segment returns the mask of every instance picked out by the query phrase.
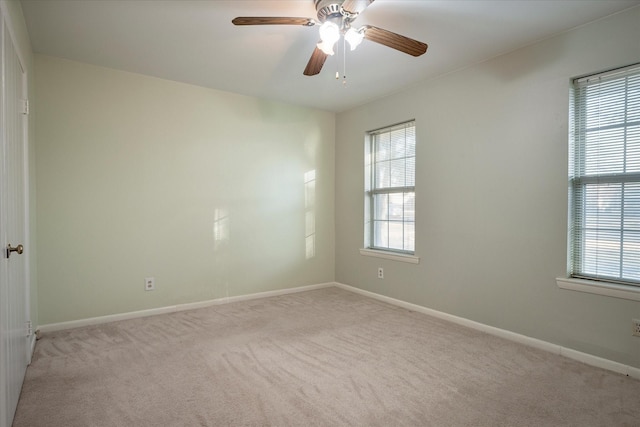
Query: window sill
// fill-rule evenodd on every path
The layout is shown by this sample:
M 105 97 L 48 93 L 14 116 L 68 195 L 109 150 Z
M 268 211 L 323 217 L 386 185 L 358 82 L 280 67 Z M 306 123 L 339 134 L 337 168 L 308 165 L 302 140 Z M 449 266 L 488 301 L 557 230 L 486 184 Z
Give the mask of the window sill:
M 630 300 L 640 301 L 640 287 L 608 283 L 594 280 L 589 280 L 569 278 L 556 278 L 557 286 L 563 289 L 571 290 L 595 294 Z
M 413 255 L 402 254 L 377 250 L 363 248 L 359 250 L 361 255 L 374 257 L 415 264 L 419 264 L 420 258 Z

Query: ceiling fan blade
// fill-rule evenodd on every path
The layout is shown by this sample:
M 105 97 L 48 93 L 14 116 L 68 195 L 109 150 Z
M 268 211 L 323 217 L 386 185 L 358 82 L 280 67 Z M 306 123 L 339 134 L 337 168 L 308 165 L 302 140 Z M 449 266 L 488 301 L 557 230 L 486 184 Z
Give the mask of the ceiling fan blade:
M 366 25 L 364 32 L 364 38 L 400 51 L 416 57 L 425 53 L 428 47 L 428 45 L 413 39 L 377 27 Z
M 310 18 L 290 17 L 237 17 L 232 20 L 232 24 L 239 25 L 293 25 L 312 26 L 316 24 L 314 20 Z
M 358 14 L 365 10 L 374 0 L 345 0 L 342 4 L 342 8 L 346 11 L 352 14 Z
M 319 74 L 326 60 L 328 55 L 321 50 L 317 47 L 316 47 L 312 54 L 310 59 L 303 73 L 303 74 L 307 76 L 311 76 Z

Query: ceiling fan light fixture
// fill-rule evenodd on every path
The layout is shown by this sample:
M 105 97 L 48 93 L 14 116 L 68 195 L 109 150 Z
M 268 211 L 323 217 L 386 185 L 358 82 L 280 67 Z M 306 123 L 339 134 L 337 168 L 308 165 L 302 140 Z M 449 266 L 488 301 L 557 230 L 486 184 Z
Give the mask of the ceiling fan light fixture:
M 348 28 L 350 29 L 345 33 L 345 40 L 350 44 L 351 51 L 355 50 L 357 46 L 361 43 L 364 38 L 364 33 L 363 29 L 356 30 L 352 28 Z
M 319 30 L 321 41 L 317 46 L 320 49 L 327 55 L 334 55 L 333 47 L 340 37 L 340 29 L 336 23 L 330 21 L 326 21 L 321 25 Z
M 330 45 L 324 42 L 321 42 L 317 44 L 317 48 L 327 55 L 331 56 L 335 53 L 333 49 L 334 44 L 330 44 Z

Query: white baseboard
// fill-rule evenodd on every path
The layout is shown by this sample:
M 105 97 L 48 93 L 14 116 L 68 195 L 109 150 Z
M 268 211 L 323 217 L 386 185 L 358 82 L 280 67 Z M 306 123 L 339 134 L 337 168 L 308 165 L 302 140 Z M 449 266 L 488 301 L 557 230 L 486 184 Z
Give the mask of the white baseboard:
M 198 302 L 181 304 L 152 309 L 90 318 L 43 325 L 39 326 L 40 331 L 44 333 L 98 324 L 188 310 L 235 302 L 257 299 L 314 290 L 333 286 L 410 310 L 422 313 L 444 320 L 539 349 L 563 356 L 583 363 L 640 379 L 640 369 L 609 360 L 534 338 L 477 322 L 422 306 L 375 293 L 337 282 L 329 282 L 320 284 L 311 285 L 222 298 Z M 31 345 L 32 354 L 35 346 L 35 336 L 33 336 Z
M 327 283 L 317 284 L 291 288 L 262 292 L 251 294 L 221 298 L 191 303 L 182 304 L 132 312 L 115 314 L 63 322 L 42 325 L 38 327 L 42 333 L 46 333 L 86 326 L 108 323 L 118 321 L 151 316 L 195 309 L 241 301 L 251 300 L 307 291 L 336 286 L 333 281 Z
M 356 293 L 414 311 L 419 312 L 493 335 L 556 354 L 593 366 L 608 370 L 635 378 L 640 380 L 640 369 L 620 363 L 544 341 L 488 325 L 428 308 L 364 290 L 351 286 L 335 282 L 335 286 L 348 291 Z
M 27 364 L 31 364 L 32 358 L 35 350 L 36 340 L 36 334 L 34 333 L 29 336 L 29 351 Z

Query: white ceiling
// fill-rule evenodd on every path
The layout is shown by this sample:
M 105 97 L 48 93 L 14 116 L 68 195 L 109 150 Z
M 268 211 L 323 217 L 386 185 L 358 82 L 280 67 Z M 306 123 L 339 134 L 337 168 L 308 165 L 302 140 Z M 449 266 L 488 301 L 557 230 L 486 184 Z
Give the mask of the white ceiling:
M 320 74 L 312 77 L 303 76 L 303 71 L 318 39 L 318 27 L 286 26 L 233 26 L 230 21 L 237 16 L 291 16 L 316 18 L 313 0 L 150 1 L 146 0 L 21 0 L 34 52 L 222 90 L 338 112 L 397 91 L 419 81 L 469 66 L 611 14 L 639 5 L 640 0 L 433 0 L 376 0 L 355 21 L 354 26 L 370 24 L 425 42 L 430 46 L 425 55 L 416 58 L 366 40 L 354 51 L 346 54 L 347 85 L 335 79 L 336 70 L 342 67 L 342 54 L 329 58 Z

